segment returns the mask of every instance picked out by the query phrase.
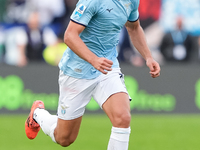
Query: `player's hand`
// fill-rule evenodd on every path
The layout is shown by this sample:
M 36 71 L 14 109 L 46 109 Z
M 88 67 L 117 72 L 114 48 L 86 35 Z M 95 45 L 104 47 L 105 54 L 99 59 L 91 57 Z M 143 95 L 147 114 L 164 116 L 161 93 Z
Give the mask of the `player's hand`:
M 154 59 L 150 58 L 146 60 L 146 65 L 149 67 L 150 71 L 149 73 L 151 74 L 151 77 L 155 78 L 160 76 L 160 66 L 159 65 Z
M 112 70 L 111 66 L 112 68 L 113 62 L 112 61 L 106 58 L 102 57 L 98 57 L 98 58 L 93 60 L 92 64 L 94 68 L 98 70 L 104 74 L 107 74 L 109 70 L 110 72 Z

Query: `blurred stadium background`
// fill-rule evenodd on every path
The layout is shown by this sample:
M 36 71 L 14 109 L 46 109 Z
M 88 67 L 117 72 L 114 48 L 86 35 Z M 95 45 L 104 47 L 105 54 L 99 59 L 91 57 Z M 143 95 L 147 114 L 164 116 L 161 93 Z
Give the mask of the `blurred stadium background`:
M 131 124 L 132 132 L 130 139 L 130 150 L 199 150 L 200 126 L 200 66 L 200 0 L 140 0 L 140 21 L 145 32 L 148 44 L 154 57 L 161 65 L 161 76 L 156 79 L 152 79 L 148 73 L 149 71 L 140 55 L 136 51 L 133 45 L 131 45 L 125 29 L 122 30 L 118 47 L 119 55 L 119 59 L 122 71 L 125 75 L 125 83 L 132 98 L 131 104 L 132 120 Z M 58 69 L 57 65 L 66 46 L 63 42 L 63 33 L 69 21 L 69 17 L 76 4 L 77 0 L 0 0 L 0 121 L 0 149 L 4 150 L 45 149 L 65 149 L 53 143 L 52 141 L 41 132 L 35 140 L 31 141 L 27 139 L 24 131 L 24 123 L 33 101 L 37 99 L 43 100 L 47 109 L 52 113 L 56 114 L 58 98 Z M 77 141 L 67 149 L 72 150 L 101 150 L 106 149 L 107 144 L 110 134 L 111 125 L 109 120 L 93 100 L 88 105 Z

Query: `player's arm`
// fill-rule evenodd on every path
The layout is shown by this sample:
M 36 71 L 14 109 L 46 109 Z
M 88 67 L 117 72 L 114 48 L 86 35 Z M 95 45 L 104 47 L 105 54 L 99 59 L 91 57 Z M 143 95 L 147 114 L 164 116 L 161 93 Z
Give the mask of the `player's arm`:
M 85 28 L 85 26 L 79 24 L 72 21 L 71 20 L 65 32 L 64 39 L 64 41 L 69 48 L 81 58 L 88 62 L 95 68 L 105 74 L 107 74 L 107 71 L 111 71 L 113 69 L 111 69 L 113 62 L 105 58 L 101 57 L 101 58 L 97 56 L 91 51 L 88 48 L 85 44 L 81 39 L 79 36 L 79 35 Z
M 137 21 L 133 22 L 127 21 L 125 25 L 131 40 L 131 41 L 140 54 L 141 54 L 146 61 L 146 65 L 150 68 L 150 73 L 153 78 L 158 77 L 160 74 L 160 67 L 158 63 L 153 59 L 150 51 L 147 45 L 146 39 L 142 28 L 140 25 L 140 23 L 138 19 Z

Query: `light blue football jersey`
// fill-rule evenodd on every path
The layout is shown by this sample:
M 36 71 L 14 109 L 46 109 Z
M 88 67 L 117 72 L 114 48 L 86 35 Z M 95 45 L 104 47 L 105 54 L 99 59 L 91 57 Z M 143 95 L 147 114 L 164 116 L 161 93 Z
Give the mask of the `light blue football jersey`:
M 119 39 L 119 34 L 124 25 L 127 21 L 127 20 L 131 21 L 135 21 L 139 18 L 138 8 L 139 4 L 139 0 L 79 0 L 74 11 L 71 16 L 71 20 L 86 27 L 80 35 L 80 37 L 89 49 L 99 57 L 104 57 L 114 62 L 113 63 L 112 68 L 119 68 L 119 64 L 117 58 L 118 53 L 116 47 L 118 43 Z M 68 47 L 64 53 L 62 58 L 59 64 L 59 68 L 67 75 L 77 78 L 92 79 L 97 77 L 102 73 L 97 70 L 90 64 L 78 56 Z

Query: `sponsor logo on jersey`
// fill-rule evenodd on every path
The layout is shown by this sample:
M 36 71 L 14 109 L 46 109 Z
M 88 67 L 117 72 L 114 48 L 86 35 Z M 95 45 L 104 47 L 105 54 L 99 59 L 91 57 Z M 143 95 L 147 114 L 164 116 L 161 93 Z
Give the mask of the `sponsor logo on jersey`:
M 77 9 L 75 13 L 76 16 L 77 14 L 80 18 L 84 12 L 86 8 L 87 7 L 82 4 L 80 4 Z
M 111 10 L 113 10 L 113 7 L 112 9 L 106 9 L 110 14 Z

